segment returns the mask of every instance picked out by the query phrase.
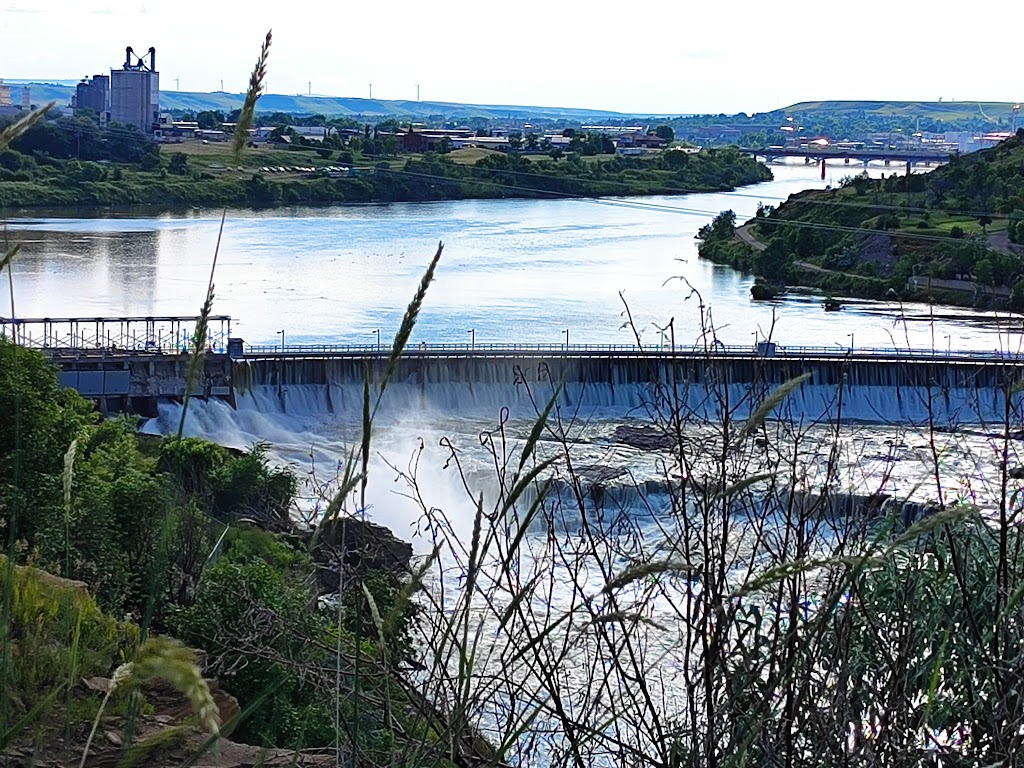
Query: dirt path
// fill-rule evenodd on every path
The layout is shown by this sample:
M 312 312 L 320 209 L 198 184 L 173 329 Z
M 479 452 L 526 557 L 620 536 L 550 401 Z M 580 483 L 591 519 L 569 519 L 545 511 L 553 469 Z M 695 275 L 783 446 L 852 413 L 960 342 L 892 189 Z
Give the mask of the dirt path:
M 1024 251 L 1024 247 L 1010 243 L 1006 231 L 998 231 L 992 232 L 988 235 L 988 242 L 989 246 L 998 252 L 1014 255 L 1021 255 Z
M 737 237 L 746 244 L 758 251 L 764 251 L 767 246 L 756 238 L 751 231 L 752 225 L 744 225 L 734 230 Z

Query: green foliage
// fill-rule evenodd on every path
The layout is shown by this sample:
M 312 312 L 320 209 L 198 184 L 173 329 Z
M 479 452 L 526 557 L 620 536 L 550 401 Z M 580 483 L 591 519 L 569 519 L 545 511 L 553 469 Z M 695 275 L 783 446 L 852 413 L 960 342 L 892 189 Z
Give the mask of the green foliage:
M 189 166 L 187 156 L 181 153 L 174 153 L 171 157 L 168 166 L 168 172 L 172 174 L 186 176 L 191 175 L 191 170 Z
M 7 637 L 11 645 L 10 666 L 0 678 L 4 681 L 3 695 L 12 709 L 7 710 L 8 716 L 26 714 L 54 690 L 77 685 L 80 678 L 95 675 L 107 675 L 120 660 L 132 654 L 138 642 L 138 628 L 128 623 L 122 624 L 103 614 L 83 585 L 65 581 L 37 569 L 11 565 L 5 557 L 0 556 L 0 593 L 10 589 L 13 598 Z
M 653 133 L 667 142 L 672 142 L 675 137 L 675 132 L 671 125 L 663 124 L 656 127 Z
M 59 515 L 61 506 L 61 479 L 64 452 L 86 426 L 95 422 L 92 406 L 75 392 L 59 389 L 55 370 L 41 355 L 0 339 L 0 526 L 8 537 L 28 550 L 35 545 L 38 533 L 50 515 Z
M 720 213 L 713 219 L 711 223 L 702 226 L 698 233 L 698 238 L 705 242 L 712 241 L 717 241 L 721 242 L 731 240 L 734 234 L 736 223 L 736 214 L 731 210 L 727 210 Z
M 227 523 L 244 516 L 278 524 L 286 523 L 297 481 L 289 472 L 270 466 L 265 445 L 256 445 L 250 453 L 235 453 L 199 439 L 165 439 L 156 450 L 141 447 L 133 420 L 121 418 L 98 423 L 92 405 L 72 391 L 58 388 L 56 372 L 40 354 L 0 340 L 0 505 L 0 524 L 17 551 L 51 572 L 89 583 L 102 607 L 116 615 L 128 614 L 162 625 L 168 606 L 189 604 L 211 548 Z M 65 505 L 63 489 L 64 454 L 75 438 L 79 445 L 71 476 L 69 504 Z
M 1022 639 L 1019 607 L 1005 614 L 1006 593 L 1000 594 L 1000 579 L 1017 586 L 1024 575 L 1019 558 L 1001 559 L 997 533 L 978 517 L 943 528 L 910 550 L 896 549 L 881 566 L 865 570 L 853 585 L 851 602 L 832 624 L 824 642 L 847 660 L 842 675 L 851 683 L 849 707 L 853 712 L 886 711 L 891 738 L 877 745 L 891 754 L 878 756 L 883 763 L 895 764 L 918 752 L 923 757 L 928 748 L 917 740 L 921 728 L 952 733 L 967 727 L 973 734 L 972 751 L 980 755 L 996 746 L 1001 731 L 1010 726 L 1003 707 L 1017 707 L 1003 697 L 1019 689 L 1024 673 L 1016 660 L 994 667 L 989 659 L 992 648 L 1019 648 Z M 1006 552 L 1020 552 L 1020 534 L 1011 530 Z M 891 699 L 898 690 L 898 703 Z
M 299 670 L 322 664 L 328 635 L 328 617 L 312 607 L 315 597 L 302 582 L 291 579 L 251 550 L 236 557 L 230 552 L 206 573 L 195 604 L 177 613 L 172 624 L 178 637 L 202 646 L 220 673 L 220 683 L 241 701 L 254 701 L 267 687 L 280 686 L 233 734 L 236 739 L 261 745 L 327 746 L 333 743 L 333 709 L 311 682 L 303 681 Z M 261 655 L 249 657 L 248 652 L 261 648 Z
M 991 149 L 954 158 L 945 166 L 930 173 L 870 180 L 866 175 L 845 178 L 837 189 L 800 192 L 777 208 L 755 217 L 758 239 L 768 247 L 758 253 L 747 244 L 718 237 L 704 238 L 699 250 L 702 257 L 771 278 L 789 280 L 805 286 L 868 298 L 897 296 L 909 299 L 926 299 L 930 293 L 915 287 L 910 278 L 925 276 L 946 280 L 976 281 L 980 287 L 1014 286 L 1024 278 L 1024 257 L 998 245 L 1000 218 L 1005 218 L 1006 238 L 1015 241 L 1021 224 L 1016 212 L 1024 210 L 1024 139 L 1014 137 Z M 989 290 L 945 291 L 942 301 L 961 304 L 1009 303 L 1008 299 Z M 989 241 L 989 232 L 993 232 L 993 248 Z
M 268 459 L 268 445 L 260 443 L 241 455 L 234 455 L 226 449 L 197 438 L 167 439 L 162 445 L 158 465 L 160 470 L 167 473 L 189 494 L 203 501 L 212 514 L 220 518 L 248 517 L 266 521 L 287 522 L 290 505 L 296 489 L 296 479 L 290 472 L 272 467 Z

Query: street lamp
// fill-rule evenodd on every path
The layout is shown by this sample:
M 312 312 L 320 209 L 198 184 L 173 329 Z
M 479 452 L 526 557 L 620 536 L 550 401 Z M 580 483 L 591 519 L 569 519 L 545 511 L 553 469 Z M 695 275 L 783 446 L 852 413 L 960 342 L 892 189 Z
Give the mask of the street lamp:
M 854 333 L 852 332 L 847 334 L 850 340 L 850 351 L 852 352 L 854 348 Z
M 947 342 L 947 357 L 951 356 L 951 335 L 947 334 L 945 338 Z
M 281 329 L 275 333 L 281 335 L 281 351 L 280 362 L 278 372 L 278 390 L 279 398 L 283 398 L 284 386 L 283 388 L 284 370 L 285 336 L 285 330 Z
M 471 335 L 471 350 L 475 350 L 475 328 L 466 331 Z
M 569 339 L 570 329 L 566 328 L 563 332 L 565 336 L 565 349 L 568 350 L 569 348 Z
M 757 350 L 758 332 L 756 330 L 752 332 L 753 339 L 753 343 L 754 341 L 753 347 L 755 351 Z
M 379 354 L 381 348 L 380 335 L 380 330 L 379 328 L 374 331 L 370 333 L 376 334 L 376 343 L 377 351 Z

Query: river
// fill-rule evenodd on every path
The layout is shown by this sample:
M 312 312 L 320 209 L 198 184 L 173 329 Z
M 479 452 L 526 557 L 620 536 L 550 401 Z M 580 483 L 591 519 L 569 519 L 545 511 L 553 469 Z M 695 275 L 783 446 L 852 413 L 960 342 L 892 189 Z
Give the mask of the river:
M 860 166 L 830 165 L 824 182 L 816 165 L 774 165 L 775 180 L 733 192 L 640 198 L 466 201 L 228 212 L 216 273 L 216 312 L 233 316 L 235 333 L 251 343 L 275 343 L 283 329 L 289 342 L 376 343 L 378 331 L 384 344 L 392 335 L 439 240 L 446 249 L 412 341 L 436 343 L 546 343 L 599 344 L 634 342 L 633 332 L 623 326 L 624 296 L 644 343 L 662 343 L 661 329 L 673 321 L 677 343 L 693 343 L 699 332 L 699 299 L 689 293 L 692 285 L 709 308 L 720 340 L 743 345 L 769 333 L 781 344 L 979 349 L 1017 348 L 1017 337 L 997 334 L 1007 327 L 990 314 L 956 309 L 901 308 L 873 302 L 850 302 L 842 313 L 825 313 L 817 297 L 792 296 L 771 304 L 750 301 L 751 276 L 697 259 L 695 234 L 714 214 L 731 207 L 741 221 L 753 215 L 759 203 L 774 204 L 801 190 L 837 182 Z M 17 314 L 22 317 L 187 315 L 197 312 L 203 300 L 220 221 L 220 211 L 198 210 L 164 215 L 113 212 L 12 219 L 8 224 L 11 239 L 24 243 L 14 269 Z M 869 171 L 875 176 L 895 170 L 879 166 Z M 8 309 L 6 295 L 0 302 L 0 313 Z
M 638 679 L 651 687 L 661 716 L 670 720 L 680 712 L 682 670 L 699 668 L 692 627 L 678 618 L 700 592 L 684 579 L 645 587 L 638 604 L 653 625 L 635 624 L 636 670 L 627 676 L 607 666 L 622 655 L 618 634 L 610 646 L 578 606 L 593 606 L 608 576 L 676 532 L 680 483 L 718 479 L 708 461 L 719 453 L 728 458 L 728 480 L 778 472 L 782 492 L 892 495 L 924 502 L 960 500 L 992 510 L 999 503 L 1000 440 L 985 428 L 938 432 L 904 427 L 774 422 L 741 450 L 715 452 L 724 439 L 718 427 L 691 418 L 682 429 L 683 464 L 671 445 L 647 449 L 621 437 L 619 429 L 659 421 L 642 412 L 601 419 L 557 412 L 536 446 L 539 456 L 559 460 L 546 474 L 561 501 L 522 543 L 507 583 L 486 567 L 476 594 L 467 596 L 464 561 L 478 503 L 495 551 L 506 539 L 500 494 L 531 432 L 530 421 L 503 422 L 499 404 L 487 418 L 409 405 L 398 416 L 374 422 L 366 495 L 343 505 L 347 513 L 366 513 L 424 552 L 445 542 L 431 589 L 440 610 L 424 612 L 443 628 L 448 615 L 471 615 L 479 654 L 472 710 L 486 731 L 516 702 L 544 699 L 550 692 L 514 651 L 526 636 L 544 635 L 563 611 L 574 618 L 544 642 L 564 697 L 585 721 L 604 722 L 609 708 L 648 723 L 654 710 L 630 698 Z M 622 291 L 644 343 L 659 343 L 662 328 L 673 318 L 677 341 L 688 344 L 698 337 L 701 300 L 708 307 L 721 340 L 742 345 L 769 333 L 782 344 L 1017 350 L 1020 324 L 996 315 L 948 308 L 900 307 L 853 301 L 840 313 L 824 313 L 820 298 L 794 296 L 769 305 L 750 301 L 751 277 L 697 259 L 694 234 L 720 210 L 732 208 L 740 220 L 803 189 L 819 187 L 859 168 L 831 167 L 824 182 L 815 166 L 776 165 L 776 180 L 730 193 L 601 200 L 500 200 L 228 212 L 217 270 L 215 311 L 235 317 L 234 331 L 251 343 L 274 342 L 282 328 L 290 342 L 369 343 L 392 336 L 439 239 L 447 248 L 412 340 L 436 343 L 538 342 L 582 344 L 632 343 L 634 334 L 623 326 Z M 26 218 L 10 221 L 11 238 L 25 243 L 13 270 L 18 316 L 180 315 L 197 311 L 204 295 L 221 216 L 215 211 L 180 214 Z M 322 386 L 258 386 L 239 394 L 236 410 L 219 401 L 192 401 L 186 431 L 238 448 L 267 440 L 273 461 L 289 464 L 304 481 L 304 513 L 322 509 L 360 433 L 360 424 L 341 417 Z M 760 549 L 783 516 L 758 501 L 743 514 L 731 514 L 730 546 L 760 568 L 795 556 L 785 545 L 768 560 Z M 559 725 L 545 714 L 531 728 L 545 746 L 517 762 L 546 766 L 559 738 Z M 168 402 L 144 430 L 164 434 L 177 430 L 182 406 Z M 518 584 L 527 584 L 526 617 L 507 626 L 505 610 Z M 815 546 L 830 552 L 835 521 L 826 513 L 814 527 Z M 591 554 L 578 530 L 584 517 L 600 529 Z M 650 740 L 637 724 L 623 731 L 643 749 Z M 435 663 L 435 639 L 422 642 L 425 664 Z M 600 739 L 595 739 L 595 764 L 609 763 Z M 511 693 L 486 681 L 514 681 Z

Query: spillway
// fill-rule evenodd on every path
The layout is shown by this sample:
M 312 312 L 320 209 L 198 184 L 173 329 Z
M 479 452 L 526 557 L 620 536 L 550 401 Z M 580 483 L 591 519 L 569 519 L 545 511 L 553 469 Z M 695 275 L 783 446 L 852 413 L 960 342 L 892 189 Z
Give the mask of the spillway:
M 560 414 L 589 418 L 615 418 L 675 412 L 697 419 L 747 418 L 779 385 L 808 373 L 810 377 L 776 409 L 776 415 L 805 421 L 838 420 L 872 423 L 949 426 L 1020 421 L 1019 383 L 1024 377 L 1024 366 L 1015 359 L 884 359 L 866 356 L 774 357 L 763 356 L 623 355 L 566 356 L 533 354 L 409 355 L 400 361 L 381 400 L 380 417 L 396 417 L 416 411 L 470 417 L 491 417 L 506 408 L 512 418 L 529 418 L 541 410 L 556 391 Z M 334 415 L 341 420 L 357 420 L 361 415 L 364 380 L 369 379 L 374 400 L 388 362 L 376 357 L 269 357 L 234 361 L 232 375 L 236 398 L 254 397 L 285 412 Z

